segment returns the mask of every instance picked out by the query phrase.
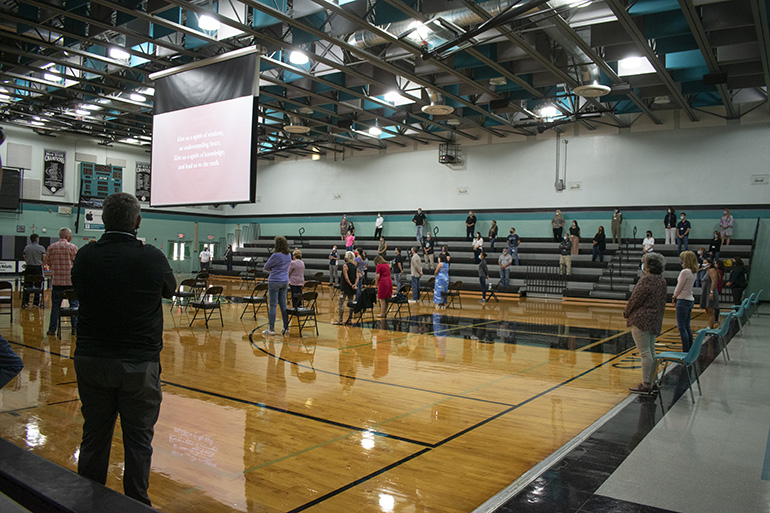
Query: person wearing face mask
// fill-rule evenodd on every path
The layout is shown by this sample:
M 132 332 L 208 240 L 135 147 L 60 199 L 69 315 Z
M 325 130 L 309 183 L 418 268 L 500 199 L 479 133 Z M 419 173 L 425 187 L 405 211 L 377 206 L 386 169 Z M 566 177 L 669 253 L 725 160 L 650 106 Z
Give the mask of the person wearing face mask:
M 718 261 L 722 244 L 722 240 L 720 237 L 720 231 L 714 231 L 712 239 L 709 244 L 708 255 Z
M 565 220 L 560 210 L 556 210 L 555 215 L 551 221 L 554 239 L 554 241 L 558 242 L 562 239 L 563 227 L 565 223 Z
M 622 315 L 627 319 L 627 326 L 632 327 L 632 335 L 641 359 L 642 367 L 642 382 L 636 386 L 628 389 L 633 393 L 642 394 L 651 394 L 656 392 L 653 385 L 655 377 L 655 351 L 654 346 L 657 335 L 661 332 L 663 317 L 665 312 L 667 287 L 666 281 L 662 276 L 665 266 L 665 257 L 655 252 L 644 254 L 643 261 L 643 274 L 635 286 Z
M 675 211 L 673 207 L 669 207 L 666 214 L 664 218 L 665 240 L 665 245 L 674 245 L 676 238 L 676 228 L 677 222 L 676 215 Z
M 705 248 L 703 247 L 698 248 L 696 256 L 698 265 L 698 270 L 696 275 L 694 287 L 699 288 L 701 285 L 702 280 L 706 273 L 706 268 L 704 260 L 706 256 Z
M 690 251 L 685 251 L 680 254 L 680 260 L 682 267 L 677 280 L 677 284 L 673 296 L 673 302 L 676 312 L 677 325 L 682 343 L 682 352 L 688 352 L 693 340 L 693 334 L 691 328 L 691 315 L 694 304 L 693 286 L 698 266 L 697 259 L 694 253 Z
M 623 218 L 622 214 L 619 208 L 616 208 L 613 214 L 611 224 L 611 230 L 612 234 L 613 242 L 620 245 L 621 237 L 621 230 Z
M 564 236 L 559 246 L 560 253 L 559 274 L 565 274 L 565 268 L 567 276 L 571 274 L 571 253 L 572 243 L 568 234 L 564 234 Z
M 729 280 L 725 285 L 730 288 L 733 296 L 733 305 L 739 305 L 744 291 L 748 285 L 746 275 L 746 270 L 743 262 L 740 257 L 735 257 Z
M 577 222 L 578 221 L 573 220 L 569 231 L 571 243 L 571 255 L 578 255 L 579 252 L 580 229 Z
M 685 250 L 689 250 L 688 241 L 689 234 L 691 229 L 691 223 L 686 219 L 686 215 L 683 211 L 680 215 L 680 221 L 677 225 L 677 251 L 681 253 L 683 246 Z
M 701 284 L 701 289 L 700 308 L 705 309 L 708 316 L 708 328 L 717 328 L 716 313 L 719 308 L 719 293 L 717 287 L 719 276 L 713 257 L 707 257 L 703 260 L 706 267 L 706 273 Z
M 734 219 L 728 208 L 723 211 L 723 215 L 720 220 L 720 228 L 721 242 L 725 245 L 729 245 L 733 231 Z

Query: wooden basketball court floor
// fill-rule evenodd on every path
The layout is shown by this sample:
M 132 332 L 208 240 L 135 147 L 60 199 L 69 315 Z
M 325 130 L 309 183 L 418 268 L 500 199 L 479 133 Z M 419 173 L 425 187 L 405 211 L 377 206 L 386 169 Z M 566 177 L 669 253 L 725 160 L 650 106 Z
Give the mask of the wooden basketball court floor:
M 193 312 L 165 304 L 164 350 L 161 355 L 164 398 L 154 440 L 150 496 L 155 507 L 167 513 L 244 511 L 469 512 L 563 446 L 629 395 L 627 389 L 640 381 L 639 359 L 619 304 L 586 304 L 526 298 L 479 304 L 478 296 L 464 295 L 462 308 L 436 312 L 430 303 L 411 304 L 413 316 L 345 327 L 329 324 L 337 303 L 326 287 L 319 301 L 319 337 L 309 328 L 301 339 L 295 326 L 287 336 L 262 337 L 267 318 L 264 308 L 255 321 L 249 313 L 239 320 L 243 304 L 223 304 L 224 328 L 214 319 L 207 330 L 202 321 L 188 328 Z M 20 309 L 17 296 L 13 324 L 0 329 L 26 363 L 21 375 L 0 392 L 0 436 L 67 468 L 76 470 L 82 423 L 72 356 L 76 341 L 65 327 L 61 340 L 44 335 L 50 310 Z M 122 492 L 122 445 L 117 425 L 107 486 Z M 660 341 L 670 348 L 680 347 L 673 309 L 668 308 Z M 223 281 L 230 296 L 248 295 L 236 283 Z M 704 314 L 695 311 L 693 330 L 705 326 Z

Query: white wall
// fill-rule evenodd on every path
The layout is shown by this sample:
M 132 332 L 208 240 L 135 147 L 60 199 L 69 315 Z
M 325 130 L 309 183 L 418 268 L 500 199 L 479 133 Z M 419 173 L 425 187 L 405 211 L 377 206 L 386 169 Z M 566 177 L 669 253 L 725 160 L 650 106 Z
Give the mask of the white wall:
M 734 124 L 715 127 L 680 123 L 677 117 L 660 127 L 646 127 L 652 131 L 626 129 L 614 134 L 605 132 L 595 135 L 582 129 L 579 136 L 567 135 L 567 183 L 580 182 L 579 190 L 555 191 L 556 139 L 548 134 L 521 142 L 508 142 L 463 147 L 465 166 L 461 171 L 437 163 L 437 149 L 386 154 L 348 157 L 343 161 L 321 160 L 298 160 L 275 163 L 259 162 L 257 192 L 258 204 L 237 206 L 235 214 L 331 213 L 373 211 L 412 211 L 419 206 L 426 210 L 509 208 L 548 208 L 674 205 L 678 208 L 695 205 L 770 204 L 770 185 L 750 185 L 752 175 L 770 173 L 770 119 L 764 111 L 763 116 L 751 124 Z M 467 194 L 459 194 L 458 188 L 467 188 Z

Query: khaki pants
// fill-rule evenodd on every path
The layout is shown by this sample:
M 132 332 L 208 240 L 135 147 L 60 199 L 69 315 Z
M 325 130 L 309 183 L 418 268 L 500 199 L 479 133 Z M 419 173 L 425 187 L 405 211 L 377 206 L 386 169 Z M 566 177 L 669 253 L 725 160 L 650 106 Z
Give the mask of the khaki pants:
M 428 266 L 428 268 L 432 270 L 433 269 L 435 268 L 434 258 L 434 254 L 433 253 L 425 255 Z
M 560 269 L 559 274 L 565 274 L 564 270 L 566 266 L 566 274 L 571 276 L 571 255 L 560 255 L 560 263 L 559 265 Z

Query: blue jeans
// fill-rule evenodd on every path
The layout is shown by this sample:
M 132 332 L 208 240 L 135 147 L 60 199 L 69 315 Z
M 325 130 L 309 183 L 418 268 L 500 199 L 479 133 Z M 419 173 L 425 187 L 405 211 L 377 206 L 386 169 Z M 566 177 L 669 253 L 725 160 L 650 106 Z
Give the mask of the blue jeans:
M 688 243 L 688 236 L 686 235 L 682 237 L 681 238 L 677 236 L 677 248 L 678 252 L 682 253 L 682 247 L 683 245 L 685 251 L 689 250 Z
M 513 264 L 517 266 L 519 265 L 518 250 L 518 246 L 508 246 L 508 251 L 509 255 L 511 255 L 513 259 Z
M 231 259 L 227 259 L 229 260 L 226 260 L 226 265 L 227 271 L 232 271 L 233 269 L 233 262 Z
M 507 268 L 501 268 L 500 271 L 500 278 L 499 285 L 502 286 L 508 286 L 509 284 L 509 271 L 510 271 L 509 267 L 505 267 Z
M 4 387 L 9 382 L 17 375 L 20 373 L 24 366 L 21 358 L 13 351 L 8 342 L 4 337 L 0 336 L 0 388 Z
M 490 237 L 490 252 L 494 252 L 494 246 L 496 241 L 496 237 L 492 237 L 491 239 Z
M 479 280 L 481 286 L 482 296 L 482 300 L 486 300 L 487 287 L 486 282 L 486 277 L 480 275 Z
M 417 242 L 421 242 L 421 240 L 423 236 L 423 226 L 421 225 L 417 225 L 416 228 L 416 238 Z
M 419 299 L 420 291 L 420 276 L 412 276 L 411 278 L 412 296 L 413 300 L 416 301 Z
M 401 286 L 402 273 L 393 273 L 393 283 L 397 294 L 400 290 Z
M 696 275 L 695 284 L 694 282 L 694 287 L 700 287 L 703 278 L 706 274 L 707 270 L 699 270 Z
M 690 300 L 676 299 L 676 318 L 681 340 L 682 340 L 683 352 L 688 352 L 692 344 L 693 338 L 693 333 L 691 329 L 691 315 L 694 304 L 694 300 Z
M 63 291 L 73 288 L 69 286 L 54 285 L 52 288 L 52 300 L 51 311 L 48 332 L 51 333 L 55 332 L 58 328 L 59 314 L 63 298 Z M 72 328 L 73 332 L 76 332 L 77 322 L 77 316 L 72 316 L 71 319 Z M 71 306 L 76 307 L 79 305 L 78 300 L 73 300 Z
M 269 322 L 269 329 L 274 332 L 276 316 L 276 307 L 280 306 L 284 329 L 288 328 L 287 305 L 287 296 L 288 282 L 268 282 Z
M 600 250 L 598 245 L 594 245 L 592 249 L 592 261 L 594 261 L 598 258 L 599 262 L 603 262 L 604 256 L 604 251 Z

